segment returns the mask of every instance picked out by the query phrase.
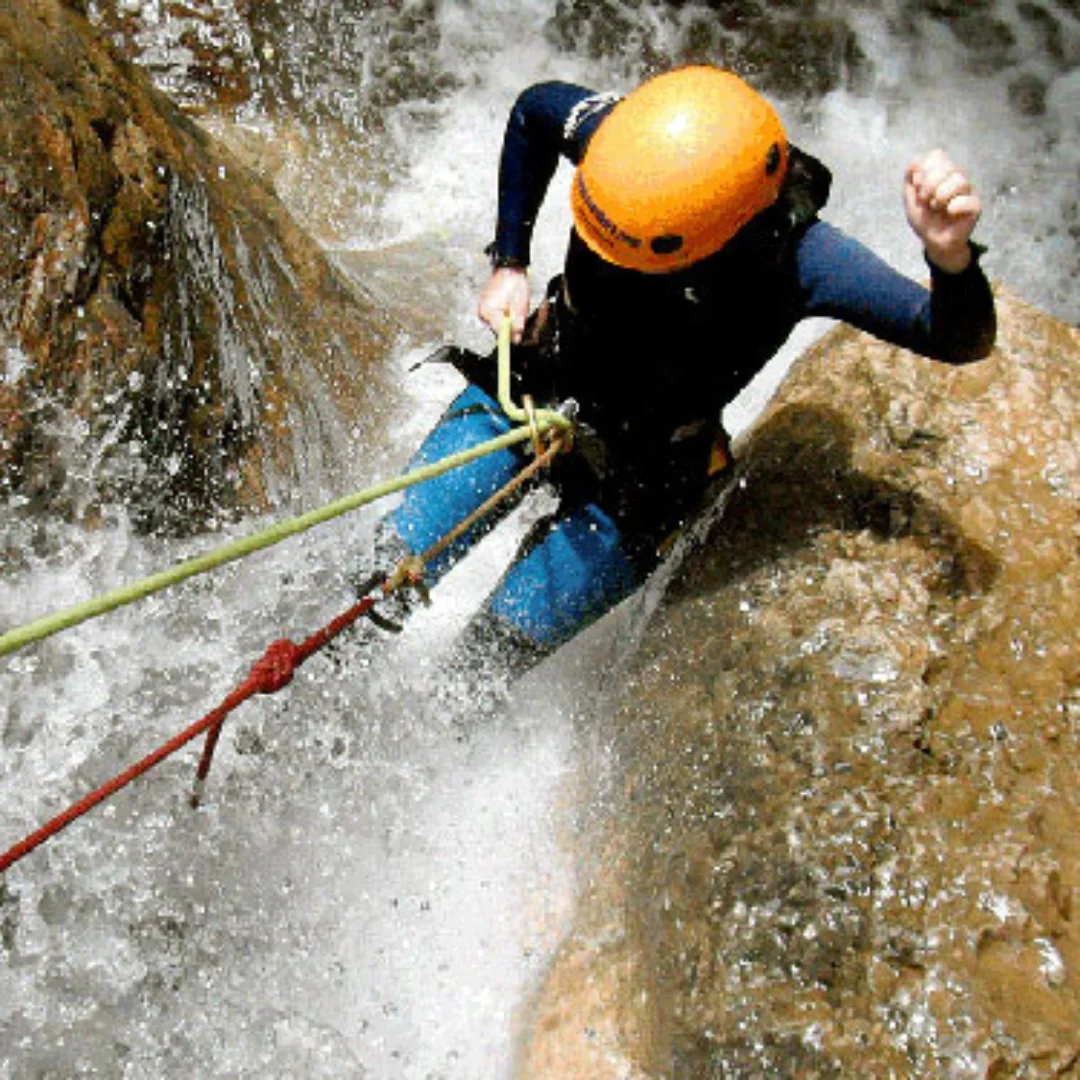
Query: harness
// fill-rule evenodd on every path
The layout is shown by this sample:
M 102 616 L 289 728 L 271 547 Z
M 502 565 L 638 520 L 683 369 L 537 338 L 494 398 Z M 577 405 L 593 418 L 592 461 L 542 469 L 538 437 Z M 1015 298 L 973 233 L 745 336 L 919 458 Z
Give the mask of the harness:
M 645 547 L 675 528 L 698 501 L 717 462 L 729 459 L 720 413 L 782 345 L 800 315 L 794 253 L 799 239 L 827 201 L 832 178 L 826 166 L 792 146 L 785 184 L 776 202 L 746 225 L 721 251 L 685 269 L 668 274 L 645 274 L 606 263 L 572 232 L 564 272 L 548 283 L 545 299 L 530 318 L 513 360 L 515 394 L 530 393 L 537 402 L 577 401 L 579 407 L 575 452 L 558 465 L 565 493 L 601 503 L 628 534 L 646 536 Z M 442 354 L 472 382 L 493 393 L 494 363 L 465 350 L 451 349 Z

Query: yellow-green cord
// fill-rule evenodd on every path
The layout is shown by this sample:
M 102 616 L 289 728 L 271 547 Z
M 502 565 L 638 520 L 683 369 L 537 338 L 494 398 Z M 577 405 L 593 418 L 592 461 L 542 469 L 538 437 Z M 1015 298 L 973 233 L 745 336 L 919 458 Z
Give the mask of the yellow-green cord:
M 508 417 L 519 424 L 529 422 L 529 414 L 523 409 L 515 405 L 510 396 L 510 343 L 511 321 L 508 314 L 501 323 L 498 335 L 498 393 L 499 403 Z M 553 426 L 566 429 L 572 425 L 562 413 L 547 409 L 537 409 L 534 414 L 534 418 L 540 428 Z
M 533 438 L 531 426 L 523 426 L 473 447 L 342 498 L 315 510 L 284 521 L 185 561 L 135 583 L 104 593 L 81 603 L 14 628 L 0 635 L 0 656 L 7 655 L 29 644 L 130 603 L 279 542 L 377 500 L 466 464 L 488 454 Z M 507 318 L 499 337 L 498 359 L 500 387 L 509 385 L 509 322 Z M 569 426 L 569 421 L 557 412 L 543 410 L 536 413 L 540 429 Z M 521 419 L 508 410 L 513 420 Z M 507 395 L 505 405 L 513 407 Z
M 484 455 L 529 439 L 531 430 L 523 426 L 490 441 L 358 492 L 299 516 L 275 524 L 263 530 L 224 545 L 127 586 L 123 586 L 68 608 L 17 627 L 0 635 L 0 657 L 43 638 L 177 584 L 190 577 L 216 568 L 279 542 L 376 500 L 465 464 Z

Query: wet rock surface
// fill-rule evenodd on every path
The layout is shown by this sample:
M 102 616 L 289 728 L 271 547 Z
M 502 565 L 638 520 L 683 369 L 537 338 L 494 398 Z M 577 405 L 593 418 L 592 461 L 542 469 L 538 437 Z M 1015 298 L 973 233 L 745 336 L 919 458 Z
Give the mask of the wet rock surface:
M 1068 1076 L 1080 1063 L 1079 833 L 1080 648 L 1076 640 L 1078 454 L 1080 334 L 1003 294 L 999 348 L 984 362 L 952 370 L 841 328 L 800 361 L 739 451 L 738 483 L 677 571 L 638 659 L 612 734 L 623 754 L 611 819 L 570 934 L 529 1016 L 521 1075 L 612 1077 Z
M 380 385 L 369 364 L 384 356 L 394 333 L 392 323 L 334 270 L 315 243 L 298 229 L 270 190 L 156 92 L 145 75 L 121 60 L 79 13 L 49 0 L 12 0 L 0 15 L 0 190 L 0 330 L 4 368 L 0 388 L 0 470 L 4 491 L 39 506 L 63 506 L 92 521 L 98 502 L 126 501 L 146 525 L 193 529 L 223 509 L 264 506 L 279 499 L 302 467 L 311 481 L 332 484 L 348 452 L 348 433 L 357 427 L 371 444 L 380 441 Z
M 406 4 L 376 0 L 359 5 L 328 4 L 320 0 L 269 0 L 255 4 L 217 0 L 167 0 L 161 4 L 92 0 L 88 14 L 121 54 L 146 69 L 157 85 L 266 178 L 309 232 L 323 242 L 337 247 L 350 240 L 360 219 L 376 230 L 380 203 L 387 187 L 406 165 L 398 140 L 401 123 L 420 131 L 431 122 L 438 100 L 459 84 L 455 75 L 444 67 L 435 1 Z

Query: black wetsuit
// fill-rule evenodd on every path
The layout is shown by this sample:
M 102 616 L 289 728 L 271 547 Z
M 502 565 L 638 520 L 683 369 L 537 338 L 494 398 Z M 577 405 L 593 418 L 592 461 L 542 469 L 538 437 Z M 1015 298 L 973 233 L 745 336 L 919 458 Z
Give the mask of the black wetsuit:
M 578 451 L 555 473 L 565 497 L 558 513 L 530 542 L 490 601 L 485 616 L 544 649 L 561 643 L 636 587 L 655 564 L 661 540 L 693 509 L 706 486 L 714 446 L 724 438 L 720 413 L 767 363 L 800 320 L 818 315 L 840 319 L 897 345 L 945 362 L 964 363 L 986 355 L 995 338 L 994 298 L 976 257 L 959 275 L 930 266 L 930 290 L 900 274 L 861 244 L 816 217 L 828 194 L 829 176 L 823 166 L 793 148 L 788 179 L 778 204 L 758 216 L 716 255 L 670 274 L 642 274 L 606 263 L 572 233 L 564 273 L 553 280 L 512 361 L 519 384 L 541 402 L 574 399 L 581 406 Z M 533 224 L 561 155 L 576 163 L 616 99 L 565 83 L 544 83 L 524 91 L 510 114 L 500 167 L 498 224 L 491 250 L 496 265 L 528 265 Z M 442 497 L 433 489 L 410 497 L 392 520 L 401 539 L 414 551 L 461 513 L 466 496 Z M 475 385 L 446 414 L 465 444 L 491 434 L 500 426 L 481 394 L 494 367 L 458 353 L 459 365 Z M 456 441 L 445 424 L 436 429 L 420 460 Z M 477 475 L 463 489 L 479 499 L 496 480 Z M 594 552 L 587 543 L 600 529 L 609 539 Z M 461 418 L 483 414 L 486 420 L 473 431 Z M 507 450 L 507 471 L 517 455 Z

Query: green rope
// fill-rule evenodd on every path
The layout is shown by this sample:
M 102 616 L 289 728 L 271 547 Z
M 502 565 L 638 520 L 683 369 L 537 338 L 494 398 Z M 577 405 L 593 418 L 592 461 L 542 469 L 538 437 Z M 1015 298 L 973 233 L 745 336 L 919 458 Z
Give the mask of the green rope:
M 530 416 L 528 412 L 514 404 L 510 395 L 510 344 L 511 322 L 509 315 L 503 317 L 498 334 L 498 343 L 497 392 L 500 405 L 509 418 L 518 423 L 530 423 Z M 557 411 L 546 409 L 536 409 L 532 416 L 539 427 L 552 426 L 568 429 L 572 426 L 567 417 Z
M 6 655 L 33 642 L 130 603 L 279 542 L 402 489 L 435 477 L 487 454 L 531 439 L 531 428 L 521 427 L 471 448 L 340 499 L 315 510 L 275 524 L 267 528 L 180 563 L 135 583 L 112 590 L 84 602 L 17 627 L 0 635 L 0 656 Z
M 0 657 L 53 634 L 177 584 L 195 575 L 206 572 L 265 548 L 377 500 L 466 464 L 485 455 L 530 439 L 534 433 L 530 426 L 523 426 L 473 447 L 332 502 L 320 508 L 284 521 L 185 561 L 133 584 L 123 586 L 68 608 L 21 625 L 0 635 Z M 500 386 L 509 385 L 509 321 L 507 317 L 499 336 L 498 358 Z M 537 426 L 543 430 L 553 427 L 569 428 L 571 422 L 559 412 L 541 410 L 536 413 Z M 525 414 L 514 408 L 507 395 L 503 403 L 512 419 L 520 420 Z

